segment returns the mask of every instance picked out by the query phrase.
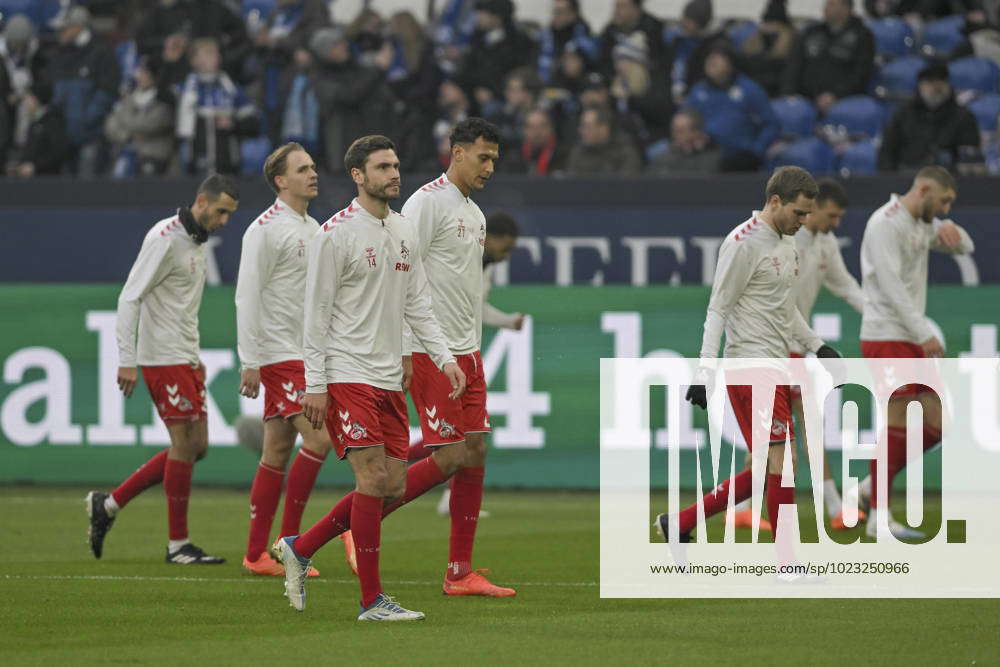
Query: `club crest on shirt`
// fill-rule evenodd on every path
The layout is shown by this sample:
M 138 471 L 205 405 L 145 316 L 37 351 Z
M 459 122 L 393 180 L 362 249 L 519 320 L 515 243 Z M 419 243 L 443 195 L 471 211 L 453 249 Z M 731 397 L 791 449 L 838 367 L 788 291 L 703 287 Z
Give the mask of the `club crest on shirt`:
M 376 255 L 374 247 L 365 248 L 365 255 L 369 268 L 376 268 Z
M 401 240 L 400 245 L 400 253 L 401 257 L 404 261 L 408 259 L 409 254 L 409 250 L 405 244 L 405 240 Z

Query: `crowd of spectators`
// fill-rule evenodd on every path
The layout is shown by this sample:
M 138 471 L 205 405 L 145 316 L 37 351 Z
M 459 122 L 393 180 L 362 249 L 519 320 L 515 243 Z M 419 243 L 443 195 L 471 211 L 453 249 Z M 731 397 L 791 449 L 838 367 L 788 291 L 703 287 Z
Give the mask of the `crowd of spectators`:
M 501 128 L 503 171 L 534 175 L 673 175 L 757 170 L 793 163 L 820 172 L 865 173 L 942 164 L 966 172 L 1000 172 L 997 117 L 1000 112 L 1000 0 L 865 0 L 863 16 L 850 0 L 825 0 L 821 19 L 790 18 L 785 0 L 767 1 L 759 21 L 726 20 L 715 15 L 711 0 L 688 0 L 679 16 L 655 17 L 637 0 L 608 0 L 613 16 L 599 31 L 586 23 L 576 0 L 550 0 L 551 17 L 545 26 L 520 22 L 512 0 L 441 0 L 430 19 L 405 10 L 386 17 L 367 7 L 347 25 L 333 23 L 330 0 L 0 0 L 0 159 L 9 178 L 54 174 L 133 176 L 256 172 L 272 147 L 287 140 L 302 143 L 328 171 L 337 171 L 347 144 L 362 133 L 386 133 L 396 139 L 406 171 L 435 171 L 447 164 L 450 126 L 469 115 L 482 115 Z

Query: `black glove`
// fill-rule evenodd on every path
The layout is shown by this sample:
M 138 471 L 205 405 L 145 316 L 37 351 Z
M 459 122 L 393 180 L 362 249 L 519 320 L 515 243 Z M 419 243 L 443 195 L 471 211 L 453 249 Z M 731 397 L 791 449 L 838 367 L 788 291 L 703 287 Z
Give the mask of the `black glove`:
M 841 358 L 842 356 L 836 349 L 828 345 L 823 344 L 815 353 L 818 358 Z
M 701 407 L 703 409 L 707 409 L 707 398 L 705 385 L 690 385 L 686 394 L 685 399 L 694 405 Z
M 834 348 L 828 345 L 824 344 L 815 352 L 818 359 L 831 359 L 836 361 L 821 362 L 830 375 L 834 385 L 834 388 L 839 389 L 843 387 L 846 381 L 847 371 L 845 363 L 842 359 L 842 355 Z

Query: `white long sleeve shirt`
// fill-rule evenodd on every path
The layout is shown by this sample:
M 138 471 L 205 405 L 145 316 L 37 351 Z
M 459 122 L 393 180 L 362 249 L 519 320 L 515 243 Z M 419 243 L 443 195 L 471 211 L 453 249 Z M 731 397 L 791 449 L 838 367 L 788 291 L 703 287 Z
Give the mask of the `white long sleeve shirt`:
M 778 234 L 772 226 L 759 218 L 759 212 L 755 211 L 750 219 L 730 232 L 721 246 L 704 328 L 701 358 L 717 358 L 723 330 L 726 336 L 724 357 L 761 358 L 783 358 L 788 356 L 790 343 L 796 340 L 806 351 L 815 352 L 823 343 L 809 327 L 796 306 L 793 288 L 799 272 L 797 253 L 793 237 Z
M 238 350 L 242 367 L 252 369 L 284 361 L 302 359 L 303 305 L 308 245 L 318 230 L 318 221 L 307 215 L 300 215 L 279 199 L 248 226 L 244 235 L 235 298 L 236 305 Z
M 935 335 L 925 318 L 929 249 L 952 254 L 965 254 L 973 252 L 974 244 L 966 232 L 959 227 L 962 243 L 954 251 L 939 243 L 937 233 L 944 221 L 936 220 L 930 223 L 916 220 L 894 193 L 887 203 L 872 214 L 867 223 L 861 246 L 862 287 L 865 297 L 860 336 L 861 340 L 882 341 L 904 341 L 919 344 Z
M 500 328 L 508 328 L 512 329 L 516 326 L 518 315 L 505 313 L 489 303 L 489 299 L 492 283 L 492 278 L 495 265 L 491 263 L 485 266 L 483 270 L 484 274 L 483 285 L 482 307 L 483 311 L 482 318 L 483 323 L 490 326 Z
M 117 338 L 120 367 L 155 366 L 199 363 L 199 343 L 198 316 L 206 275 L 206 246 L 195 243 L 176 215 L 157 222 L 147 233 L 118 300 L 117 315 Z
M 794 237 L 799 259 L 799 275 L 793 286 L 797 308 L 808 323 L 821 287 L 826 287 L 831 293 L 845 301 L 859 313 L 863 313 L 864 297 L 860 284 L 850 273 L 845 265 L 839 244 L 833 233 L 816 233 L 802 227 Z M 790 346 L 791 353 L 804 354 L 804 349 L 793 340 Z
M 405 202 L 401 213 L 416 226 L 418 237 L 416 249 L 424 264 L 430 289 L 433 311 L 452 352 L 457 355 L 472 353 L 479 349 L 482 330 L 483 266 L 486 226 L 485 216 L 477 205 L 443 175 L 418 190 Z M 419 342 L 407 334 L 404 340 L 405 354 L 423 351 Z
M 304 361 L 307 390 L 311 393 L 325 392 L 328 383 L 358 382 L 389 390 L 401 390 L 402 372 L 402 331 L 404 319 L 438 367 L 454 360 L 431 309 L 429 290 L 419 254 L 415 250 L 418 240 L 414 224 L 393 210 L 383 221 L 370 213 L 355 200 L 324 223 L 309 244 L 304 307 Z

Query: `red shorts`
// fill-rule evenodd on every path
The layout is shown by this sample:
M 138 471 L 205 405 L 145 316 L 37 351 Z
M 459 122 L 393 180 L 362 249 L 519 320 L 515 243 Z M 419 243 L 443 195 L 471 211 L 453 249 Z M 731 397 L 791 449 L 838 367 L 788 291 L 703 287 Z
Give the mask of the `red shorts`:
M 300 360 L 290 360 L 260 367 L 260 379 L 264 389 L 264 420 L 280 417 L 288 419 L 302 413 L 301 400 L 305 392 L 304 363 Z
M 487 390 L 480 353 L 476 352 L 458 356 L 457 363 L 466 376 L 467 383 L 465 393 L 457 399 L 449 399 L 452 389 L 449 381 L 426 353 L 413 353 L 413 379 L 409 390 L 419 417 L 424 445 L 430 447 L 451 444 L 463 441 L 466 433 L 486 433 L 492 431 L 486 407 Z
M 328 408 L 326 423 L 328 431 L 333 435 L 333 441 L 338 458 L 344 459 L 350 449 L 384 445 L 385 456 L 407 462 L 409 443 L 409 426 L 405 394 L 401 391 L 391 391 L 361 383 L 332 383 L 327 385 L 331 403 Z
M 903 341 L 866 341 L 862 340 L 860 344 L 863 358 L 892 358 L 896 359 L 919 358 L 924 358 L 923 349 L 919 344 Z M 888 387 L 888 384 L 894 384 L 891 377 L 885 377 L 893 371 L 892 366 L 884 367 L 879 366 L 879 372 L 875 379 L 879 393 L 892 390 L 892 398 L 914 397 L 922 393 L 934 391 L 925 385 L 917 384 L 909 384 L 896 387 Z
M 801 400 L 802 397 L 801 392 L 801 386 L 798 384 L 794 384 L 790 386 L 791 398 L 794 399 Z M 790 358 L 794 360 L 795 359 L 803 359 L 805 356 L 797 353 L 790 353 Z M 794 362 L 793 360 L 792 364 L 796 364 L 801 362 Z
M 177 422 L 192 422 L 206 419 L 204 375 L 204 369 L 200 365 L 181 364 L 165 366 L 145 366 L 140 369 L 152 399 L 162 420 L 166 423 Z
M 767 421 L 753 419 L 754 409 L 752 403 L 752 389 L 750 385 L 756 382 L 776 383 L 774 401 L 769 430 L 758 435 L 758 441 L 767 441 L 771 444 L 784 444 L 786 437 L 795 438 L 791 408 L 791 392 L 788 384 L 789 376 L 769 369 L 746 369 L 725 372 L 729 399 L 745 442 L 747 443 L 748 449 L 752 449 L 754 427 L 767 427 Z

